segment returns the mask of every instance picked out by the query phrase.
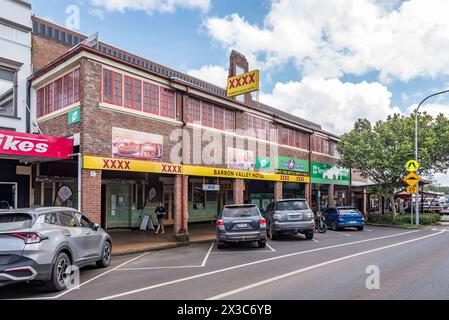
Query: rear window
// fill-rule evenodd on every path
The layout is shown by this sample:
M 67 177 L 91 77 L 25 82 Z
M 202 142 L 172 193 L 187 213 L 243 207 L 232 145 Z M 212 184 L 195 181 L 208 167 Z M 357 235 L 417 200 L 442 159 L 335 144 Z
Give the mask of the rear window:
M 343 215 L 350 214 L 360 214 L 360 212 L 358 210 L 354 209 L 339 209 L 339 214 Z
M 224 208 L 223 211 L 223 217 L 239 217 L 256 216 L 260 214 L 259 209 L 255 206 L 247 206 L 243 207 L 234 207 Z
M 286 211 L 301 210 L 305 210 L 309 209 L 308 205 L 306 201 L 282 201 L 284 202 L 279 202 L 277 205 L 277 211 Z
M 19 213 L 21 214 L 14 213 L 10 213 L 12 214 L 0 214 L 0 231 L 8 231 L 22 229 L 30 228 L 32 219 L 30 215 Z

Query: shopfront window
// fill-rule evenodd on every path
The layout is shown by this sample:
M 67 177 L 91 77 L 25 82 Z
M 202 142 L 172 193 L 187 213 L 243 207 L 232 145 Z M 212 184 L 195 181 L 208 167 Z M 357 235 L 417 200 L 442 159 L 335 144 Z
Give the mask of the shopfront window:
M 0 67 L 0 116 L 16 116 L 16 104 L 17 106 L 15 94 L 16 82 L 16 72 L 5 68 Z

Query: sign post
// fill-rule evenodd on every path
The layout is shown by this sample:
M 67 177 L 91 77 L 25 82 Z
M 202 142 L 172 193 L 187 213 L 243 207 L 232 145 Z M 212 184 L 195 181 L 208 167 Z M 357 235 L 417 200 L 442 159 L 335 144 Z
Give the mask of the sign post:
M 421 179 L 415 172 L 420 168 L 420 164 L 415 160 L 409 160 L 405 165 L 405 167 L 409 172 L 403 180 L 405 182 L 409 185 L 408 186 L 405 191 L 411 195 L 411 224 L 413 224 L 413 198 L 415 198 L 416 206 L 416 224 L 419 225 L 419 206 L 418 202 L 419 187 L 419 183 Z

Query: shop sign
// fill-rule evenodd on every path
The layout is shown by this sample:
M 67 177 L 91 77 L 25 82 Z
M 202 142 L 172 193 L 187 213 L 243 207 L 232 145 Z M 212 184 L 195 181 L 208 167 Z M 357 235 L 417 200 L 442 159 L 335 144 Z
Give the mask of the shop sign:
M 220 185 L 216 184 L 203 184 L 203 188 L 201 188 L 205 191 L 220 191 Z
M 254 171 L 255 167 L 255 161 L 254 152 L 250 150 L 240 149 L 231 147 L 227 149 L 226 162 L 229 169 L 239 170 Z
M 163 153 L 163 136 L 149 133 L 113 127 L 112 130 L 112 158 L 122 158 L 153 161 L 162 161 Z
M 271 162 L 270 158 L 266 157 L 257 157 L 256 160 L 256 168 L 259 169 L 269 169 L 271 166 Z
M 277 157 L 276 169 L 276 173 L 283 174 L 287 174 L 307 176 L 308 175 L 309 167 L 308 161 L 300 159 L 282 156 Z
M 79 122 L 80 120 L 80 108 L 77 108 L 68 112 L 68 124 L 71 125 Z
M 42 157 L 62 159 L 66 159 L 70 158 L 69 155 L 73 153 L 73 140 L 71 139 L 56 137 L 30 134 L 15 132 L 0 130 L 0 154 L 15 155 L 23 156 Z
M 343 185 L 350 185 L 350 169 L 340 167 L 336 165 L 324 164 L 322 163 L 312 162 L 311 179 L 312 183 L 328 184 Z
M 302 183 L 306 183 L 310 181 L 309 176 L 299 176 L 257 172 L 231 169 L 185 165 L 181 165 L 155 162 L 136 160 L 83 156 L 83 168 L 93 170 L 108 170 L 117 171 L 140 172 L 158 173 L 167 174 L 178 174 L 191 176 L 214 177 L 219 178 L 242 179 L 291 182 Z
M 259 90 L 259 70 L 255 70 L 250 72 L 228 78 L 227 87 L 227 96 L 232 97 Z

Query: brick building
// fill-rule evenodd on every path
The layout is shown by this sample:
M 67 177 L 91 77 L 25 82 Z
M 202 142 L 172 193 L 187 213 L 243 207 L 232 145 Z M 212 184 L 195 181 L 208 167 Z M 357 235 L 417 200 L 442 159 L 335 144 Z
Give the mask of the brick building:
M 228 98 L 224 89 L 103 43 L 90 47 L 79 43 L 87 37 L 33 16 L 33 65 L 36 73 L 30 77 L 32 109 L 44 134 L 78 139 L 75 149 L 82 161 L 80 197 L 82 211 L 105 228 L 134 228 L 139 226 L 143 214 L 153 212 L 159 201 L 164 201 L 169 212 L 167 224 L 174 224 L 176 234 L 188 233 L 188 222 L 211 221 L 225 204 L 249 202 L 258 204 L 263 210 L 272 199 L 281 198 L 306 197 L 315 207 L 320 208 L 337 203 L 350 204 L 351 170 L 336 166 L 338 159 L 336 148 L 338 137 L 325 131 L 317 124 L 296 117 L 255 101 L 250 93 L 236 98 Z M 43 196 L 34 198 L 34 205 L 45 205 L 46 199 L 53 199 L 58 186 L 65 185 L 78 190 L 77 163 L 76 159 L 36 165 L 34 192 Z M 250 70 L 245 56 L 233 51 L 230 57 L 230 77 Z M 79 195 L 75 192 L 70 205 L 76 206 Z

